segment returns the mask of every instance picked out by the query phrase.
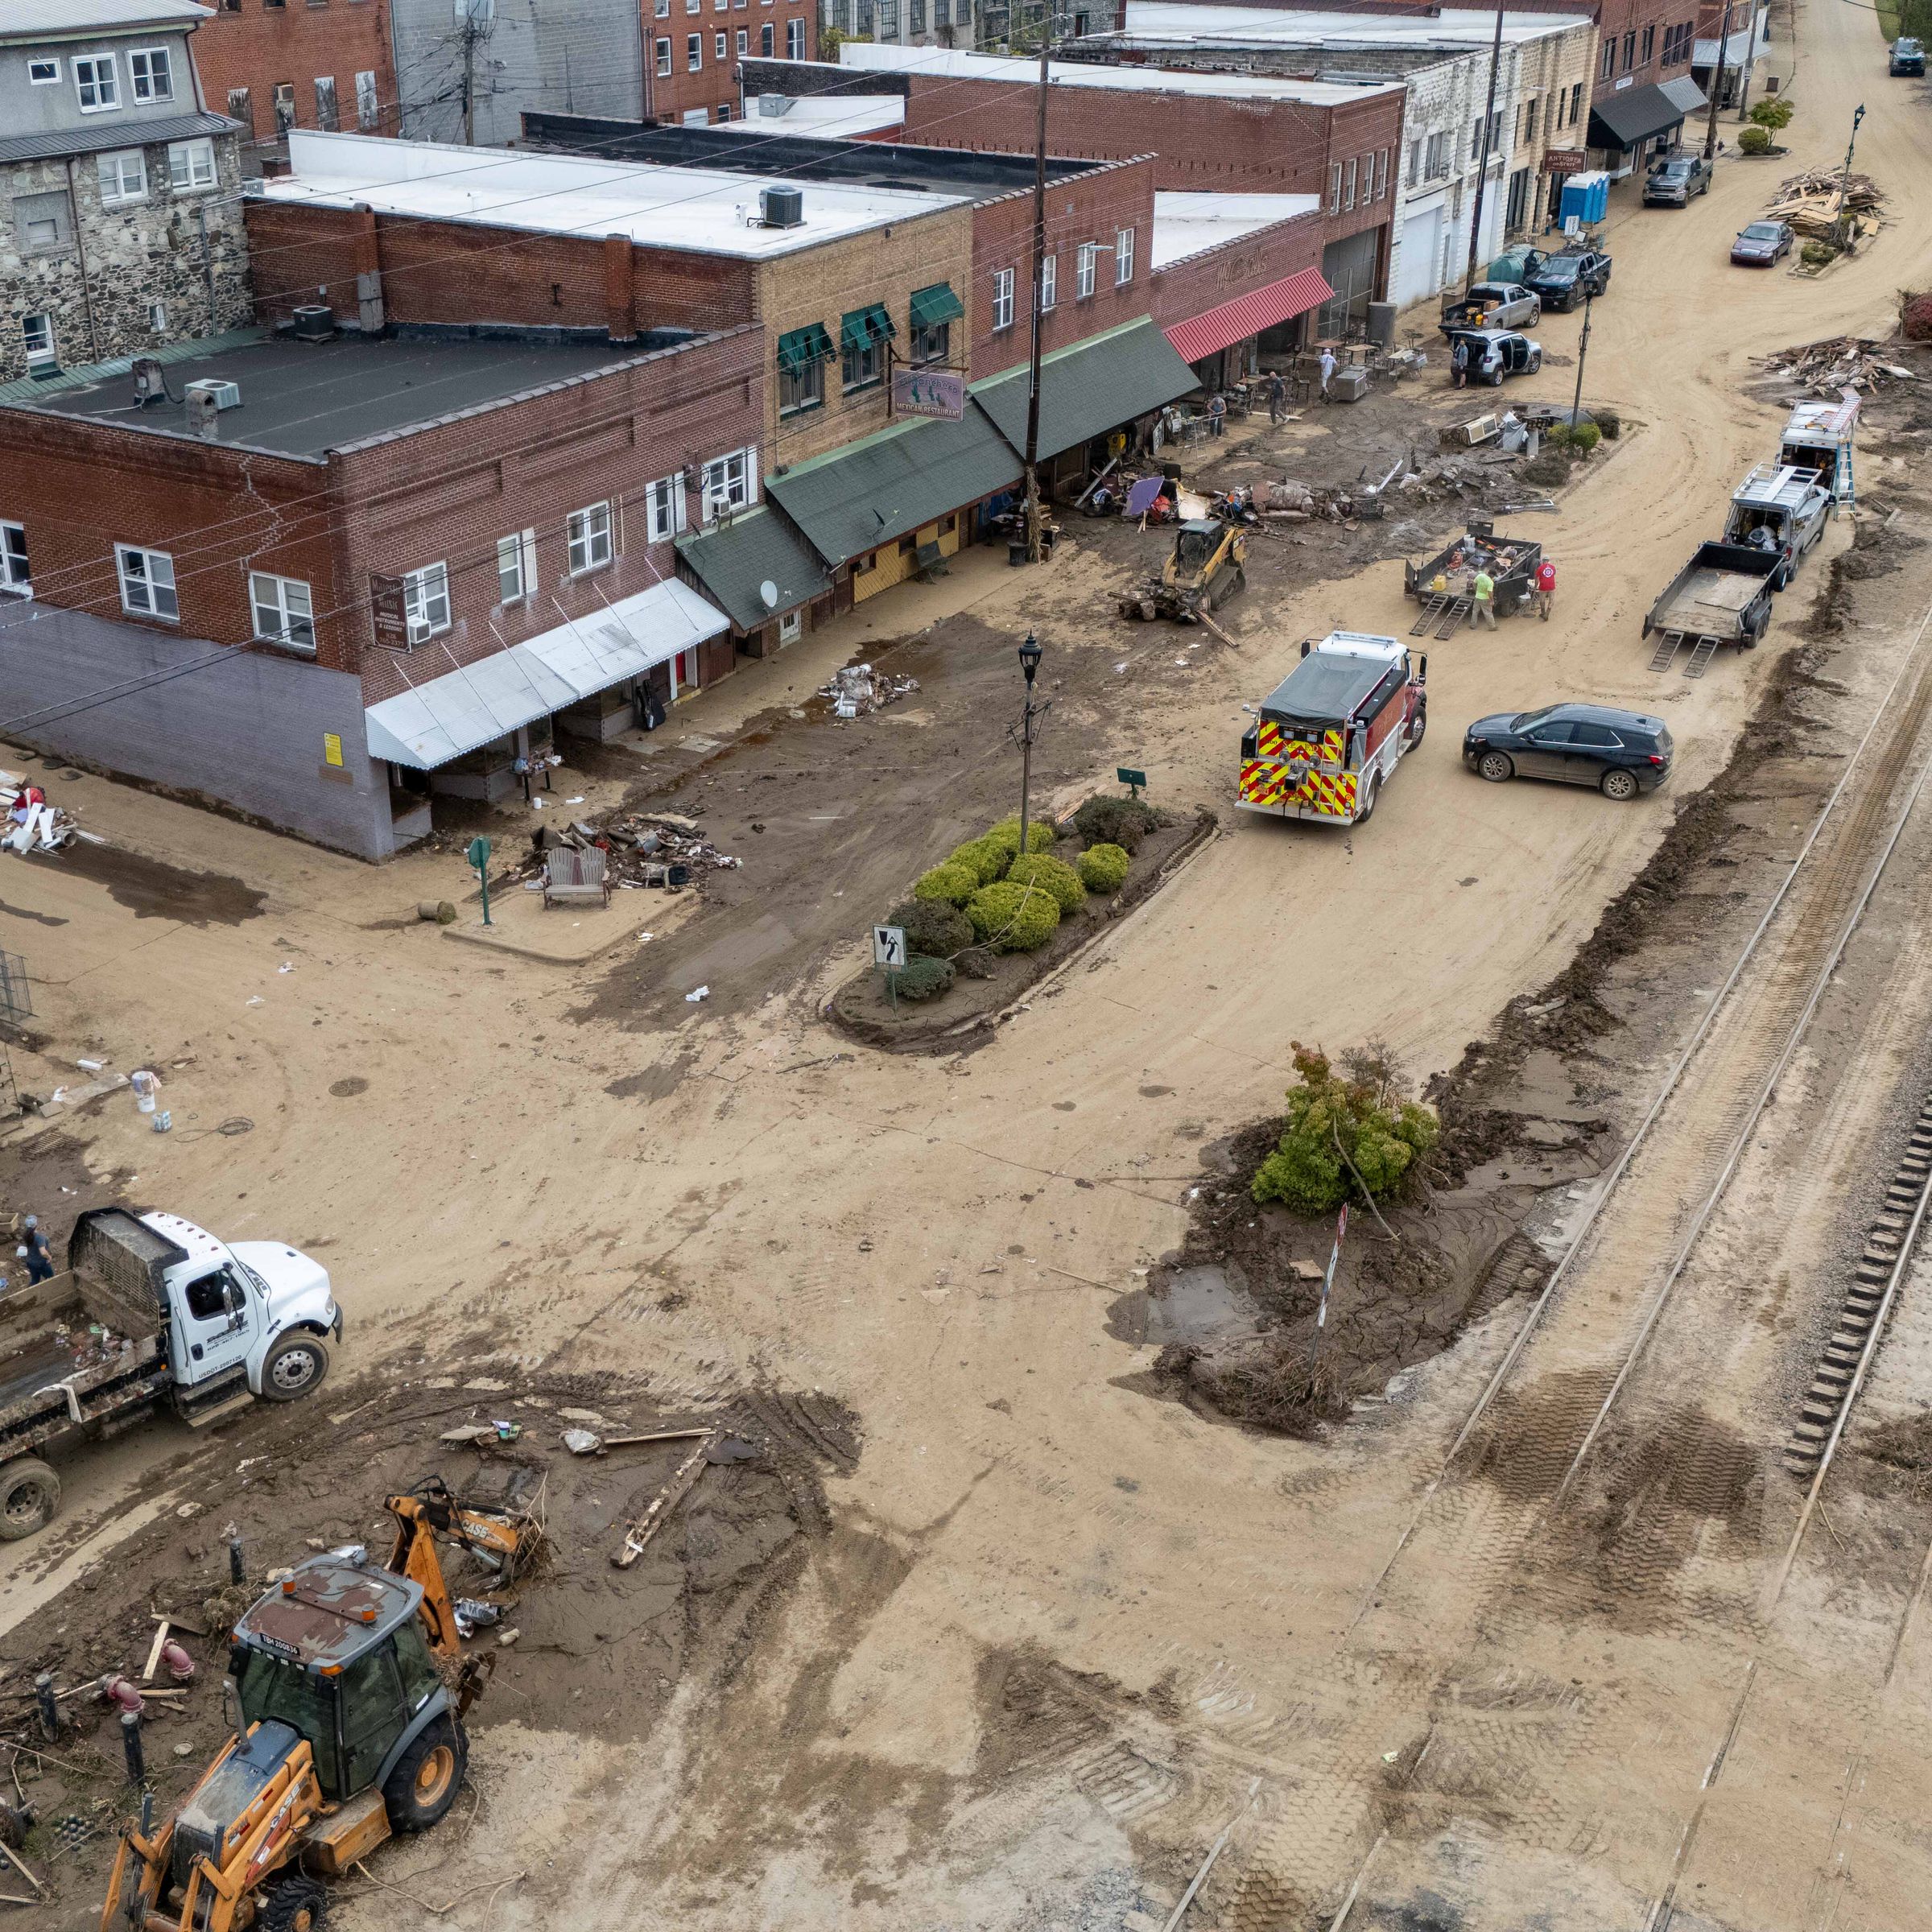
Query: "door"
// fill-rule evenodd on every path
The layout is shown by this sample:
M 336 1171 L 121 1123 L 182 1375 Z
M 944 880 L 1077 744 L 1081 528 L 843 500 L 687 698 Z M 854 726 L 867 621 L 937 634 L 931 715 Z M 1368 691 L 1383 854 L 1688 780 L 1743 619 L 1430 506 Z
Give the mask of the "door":
M 695 692 L 699 684 L 698 650 L 694 646 L 678 653 L 670 663 L 669 671 L 671 702 L 675 702 Z
M 1525 167 L 1513 172 L 1509 180 L 1505 227 L 1512 232 L 1523 229 L 1527 222 L 1530 187 L 1532 175 L 1529 168 Z
M 1561 779 L 1568 776 L 1567 756 L 1574 727 L 1570 720 L 1556 720 L 1536 726 L 1526 736 L 1522 749 L 1514 756 L 1518 772 L 1531 776 Z
M 1623 742 L 1611 728 L 1581 720 L 1574 725 L 1571 747 L 1567 758 L 1567 775 L 1573 782 L 1593 786 L 1598 785 L 1606 769 L 1627 762 L 1620 755 Z
M 1441 285 L 1439 270 L 1442 211 L 1440 203 L 1406 217 L 1402 229 L 1393 300 L 1402 308 L 1436 292 Z
M 1368 302 L 1373 299 L 1381 229 L 1371 229 L 1328 244 L 1323 250 L 1322 271 L 1335 294 L 1320 310 L 1319 330 L 1323 336 L 1345 336 L 1352 324 L 1365 327 Z
M 252 1342 L 255 1324 L 246 1285 L 236 1269 L 224 1264 L 180 1286 L 175 1295 L 179 1358 L 175 1364 L 178 1380 L 189 1386 L 242 1365 Z
M 349 1666 L 340 1678 L 342 1737 L 347 1755 L 340 1796 L 354 1796 L 373 1783 L 389 1750 L 399 1735 L 404 1721 L 402 1693 L 394 1656 L 386 1645 Z

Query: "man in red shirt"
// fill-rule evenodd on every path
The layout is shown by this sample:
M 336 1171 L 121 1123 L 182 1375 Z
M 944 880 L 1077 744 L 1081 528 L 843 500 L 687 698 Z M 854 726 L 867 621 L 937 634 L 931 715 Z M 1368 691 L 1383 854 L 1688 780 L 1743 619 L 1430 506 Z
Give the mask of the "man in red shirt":
M 1554 564 L 1546 556 L 1539 564 L 1533 579 L 1533 588 L 1541 618 L 1546 621 L 1550 615 L 1556 577 Z

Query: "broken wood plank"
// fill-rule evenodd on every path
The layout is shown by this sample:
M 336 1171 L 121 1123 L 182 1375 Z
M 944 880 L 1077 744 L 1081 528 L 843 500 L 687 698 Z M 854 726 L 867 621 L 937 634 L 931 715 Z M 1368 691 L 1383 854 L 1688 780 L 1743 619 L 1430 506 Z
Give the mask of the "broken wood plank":
M 0 1839 L 0 1853 L 29 1883 L 36 1893 L 44 1896 L 46 1887 L 13 1850 Z
M 677 1440 L 687 1440 L 710 1436 L 713 1432 L 709 1426 L 670 1430 L 627 1436 L 605 1439 L 602 1447 L 607 1448 Z
M 614 1566 L 627 1569 L 642 1553 L 650 1540 L 700 1476 L 712 1437 L 708 1430 L 639 1518 L 628 1527 L 621 1550 L 612 1555 Z
M 184 1632 L 197 1637 L 206 1639 L 211 1634 L 208 1629 L 178 1612 L 163 1613 L 151 1611 L 151 1616 L 156 1620 L 169 1626 L 174 1630 Z
M 170 1634 L 171 1624 L 167 1619 L 163 1618 L 158 1623 L 148 1655 L 142 1673 L 143 1683 L 151 1683 L 159 1664 L 162 1649 Z

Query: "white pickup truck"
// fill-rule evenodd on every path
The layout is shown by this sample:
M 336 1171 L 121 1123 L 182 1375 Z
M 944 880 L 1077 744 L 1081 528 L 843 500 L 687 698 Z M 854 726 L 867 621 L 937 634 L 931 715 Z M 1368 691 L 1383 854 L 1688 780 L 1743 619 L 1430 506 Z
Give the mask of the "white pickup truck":
M 343 1323 L 324 1268 L 294 1248 L 275 1241 L 226 1244 L 180 1216 L 109 1208 L 82 1212 L 68 1241 L 67 1272 L 0 1294 L 0 1540 L 17 1540 L 43 1528 L 59 1509 L 60 1478 L 34 1451 L 71 1430 L 103 1437 L 165 1405 L 193 1426 L 203 1426 L 257 1398 L 289 1402 L 312 1392 L 328 1371 L 328 1335 L 340 1340 Z

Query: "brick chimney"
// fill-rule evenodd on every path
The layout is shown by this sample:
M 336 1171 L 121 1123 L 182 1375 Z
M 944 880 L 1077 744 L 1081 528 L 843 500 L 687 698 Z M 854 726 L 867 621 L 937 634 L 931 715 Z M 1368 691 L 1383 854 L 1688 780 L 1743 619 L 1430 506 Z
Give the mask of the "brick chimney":
M 386 321 L 377 217 L 369 204 L 357 204 L 353 212 L 356 225 L 353 237 L 359 326 L 365 335 L 379 335 L 384 331 Z
M 605 246 L 605 291 L 609 335 L 613 343 L 630 343 L 638 337 L 633 269 L 634 246 L 628 235 L 613 234 L 607 236 Z

